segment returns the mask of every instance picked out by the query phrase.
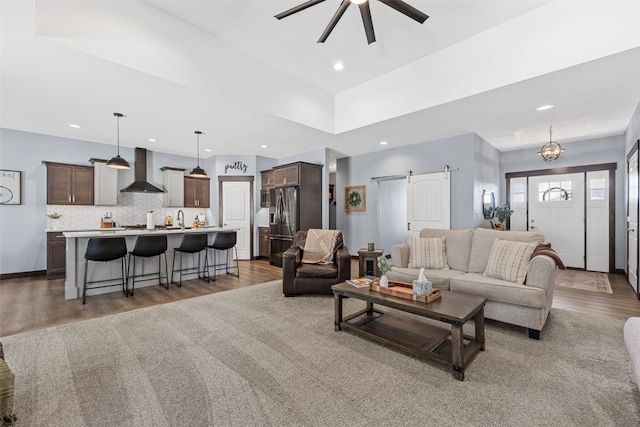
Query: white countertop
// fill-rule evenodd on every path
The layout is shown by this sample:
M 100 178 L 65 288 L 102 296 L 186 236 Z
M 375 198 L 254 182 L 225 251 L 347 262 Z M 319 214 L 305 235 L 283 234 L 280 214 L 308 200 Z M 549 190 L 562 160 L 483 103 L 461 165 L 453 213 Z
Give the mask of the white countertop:
M 178 227 L 177 228 L 163 229 L 155 229 L 151 230 L 143 229 L 131 229 L 117 228 L 107 229 L 63 231 L 63 235 L 67 238 L 96 237 L 125 236 L 133 236 L 153 233 L 154 234 L 188 234 L 216 232 L 223 231 L 232 231 L 235 229 L 226 228 L 222 228 L 214 226 L 205 226 L 197 228 L 188 228 L 182 229 Z

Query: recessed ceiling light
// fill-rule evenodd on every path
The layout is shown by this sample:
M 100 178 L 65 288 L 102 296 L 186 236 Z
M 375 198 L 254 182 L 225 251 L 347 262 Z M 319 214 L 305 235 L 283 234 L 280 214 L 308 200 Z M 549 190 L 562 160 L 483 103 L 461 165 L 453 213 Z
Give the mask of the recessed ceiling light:
M 151 142 L 155 142 L 158 141 L 154 138 L 148 138 L 148 141 Z
M 338 71 L 343 69 L 344 67 L 343 63 L 339 62 L 336 62 L 333 67 L 335 70 L 339 70 Z
M 387 145 L 387 141 L 382 141 L 381 140 L 380 145 Z
M 554 105 L 550 104 L 546 105 L 544 105 L 536 108 L 537 111 L 541 111 L 548 110 L 554 108 Z
M 203 151 L 208 152 L 212 152 L 212 149 L 206 149 Z
M 76 124 L 69 124 L 69 127 L 79 129 L 81 128 L 81 126 Z
M 261 145 L 261 148 L 268 148 L 268 145 Z

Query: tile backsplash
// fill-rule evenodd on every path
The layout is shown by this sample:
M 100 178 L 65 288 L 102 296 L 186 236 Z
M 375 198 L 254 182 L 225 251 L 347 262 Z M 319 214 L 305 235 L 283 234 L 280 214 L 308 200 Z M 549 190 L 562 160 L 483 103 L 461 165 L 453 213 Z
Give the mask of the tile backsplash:
M 188 208 L 162 207 L 162 194 L 156 193 L 149 194 L 143 193 L 118 193 L 118 206 L 84 206 L 62 205 L 47 205 L 47 215 L 56 212 L 62 216 L 55 220 L 48 219 L 48 228 L 65 229 L 76 229 L 99 228 L 103 217 L 109 211 L 112 215 L 112 219 L 118 227 L 124 225 L 146 224 L 146 213 L 153 210 L 156 225 L 164 224 L 165 216 L 171 214 L 175 226 L 177 223 L 177 215 L 180 208 L 184 213 L 185 225 L 191 226 L 195 217 L 200 214 L 205 214 L 207 225 L 215 225 L 213 215 L 210 209 L 202 208 Z

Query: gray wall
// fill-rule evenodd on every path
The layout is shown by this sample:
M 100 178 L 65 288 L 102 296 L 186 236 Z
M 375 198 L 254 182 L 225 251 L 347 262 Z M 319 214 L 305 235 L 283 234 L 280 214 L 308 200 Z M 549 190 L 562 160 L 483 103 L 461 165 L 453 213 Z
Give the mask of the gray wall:
M 483 187 L 497 188 L 499 184 L 497 172 L 499 165 L 499 152 L 475 134 L 468 134 L 458 136 L 401 147 L 393 148 L 348 158 L 338 159 L 336 178 L 337 215 L 336 224 L 338 229 L 342 230 L 351 254 L 356 254 L 359 249 L 365 247 L 377 230 L 377 184 L 371 181 L 372 177 L 406 174 L 411 170 L 415 173 L 436 172 L 444 170 L 444 166 L 448 165 L 451 170 L 451 229 L 473 228 L 488 225 L 482 216 L 481 199 Z M 344 187 L 348 185 L 366 185 L 366 212 L 344 213 Z
M 626 269 L 626 209 L 625 198 L 626 172 L 625 145 L 624 136 L 620 136 L 601 138 L 562 144 L 565 151 L 560 158 L 552 163 L 547 163 L 541 160 L 537 153 L 540 147 L 506 152 L 501 153 L 500 169 L 501 183 L 501 200 L 506 200 L 506 184 L 505 173 L 527 171 L 607 163 L 617 163 L 615 175 L 616 182 L 615 193 L 615 269 Z

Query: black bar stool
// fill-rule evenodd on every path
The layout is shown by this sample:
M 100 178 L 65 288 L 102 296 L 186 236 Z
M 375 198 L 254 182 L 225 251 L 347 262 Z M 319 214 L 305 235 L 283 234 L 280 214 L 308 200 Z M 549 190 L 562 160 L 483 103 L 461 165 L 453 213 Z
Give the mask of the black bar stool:
M 90 238 L 87 244 L 87 248 L 84 256 L 85 260 L 84 273 L 83 296 L 83 304 L 85 304 L 86 294 L 88 289 L 94 289 L 113 286 L 117 286 L 119 284 L 110 284 L 88 287 L 88 284 L 97 283 L 111 282 L 115 279 L 110 279 L 91 281 L 87 282 L 88 266 L 88 261 L 101 262 L 107 262 L 121 259 L 121 264 L 122 276 L 121 281 L 123 293 L 128 296 L 127 280 L 125 264 L 125 257 L 127 253 L 126 241 L 124 237 L 117 237 L 115 238 Z
M 172 265 L 172 269 L 171 282 L 174 283 L 174 273 L 178 271 L 180 272 L 180 280 L 177 286 L 181 287 L 182 283 L 182 278 L 183 272 L 192 272 L 197 271 L 199 279 L 208 279 L 205 277 L 206 271 L 202 270 L 203 276 L 200 275 L 200 252 L 206 249 L 208 243 L 207 238 L 207 234 L 185 234 L 182 239 L 180 247 L 174 249 L 174 255 Z M 198 254 L 198 262 L 197 267 L 191 267 L 183 268 L 183 262 L 182 258 L 184 253 L 194 254 Z M 176 271 L 175 265 L 177 254 L 180 254 L 180 268 Z M 205 268 L 206 266 L 206 251 L 205 253 Z
M 216 281 L 216 271 L 225 270 L 227 274 L 231 274 L 239 278 L 239 267 L 236 243 L 237 243 L 237 231 L 223 231 L 216 234 L 213 244 L 208 246 L 209 249 L 213 249 L 213 265 L 209 266 L 208 263 L 208 253 L 205 261 L 206 265 L 205 268 L 208 272 L 209 267 L 213 267 L 213 281 Z M 232 248 L 235 252 L 235 266 L 230 268 L 235 270 L 235 274 L 229 272 L 229 252 Z M 217 263 L 217 250 L 225 250 L 225 263 Z
M 158 256 L 158 270 L 157 274 L 159 283 L 167 289 L 169 289 L 167 260 L 166 256 L 167 244 L 167 235 L 143 235 L 137 237 L 133 251 L 129 252 L 127 272 L 128 277 L 132 279 L 132 285 L 130 293 L 133 297 L 135 286 L 135 282 L 136 278 L 144 278 L 140 281 L 152 280 L 151 275 L 155 276 L 156 273 L 144 273 L 136 275 L 135 263 L 136 257 L 140 257 L 149 258 Z M 161 275 L 161 262 L 162 254 L 164 254 L 165 266 L 165 276 Z M 131 258 L 133 255 L 133 274 L 128 273 L 131 266 Z M 166 279 L 166 284 L 162 284 L 162 277 Z

